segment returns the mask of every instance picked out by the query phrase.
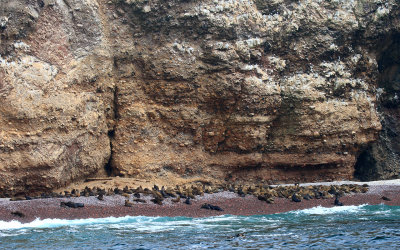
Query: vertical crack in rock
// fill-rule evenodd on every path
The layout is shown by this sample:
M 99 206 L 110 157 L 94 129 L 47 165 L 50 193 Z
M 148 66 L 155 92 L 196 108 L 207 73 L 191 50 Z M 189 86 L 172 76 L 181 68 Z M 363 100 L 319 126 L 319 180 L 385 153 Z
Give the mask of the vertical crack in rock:
M 115 140 L 114 138 L 115 136 L 115 131 L 118 124 L 119 117 L 118 102 L 118 86 L 115 86 L 113 90 L 113 103 L 112 101 L 113 107 L 113 120 L 112 125 L 113 123 L 113 127 L 112 129 L 108 131 L 108 136 L 110 143 L 110 156 L 108 161 L 106 165 L 105 164 L 105 169 L 108 176 L 111 176 L 115 174 L 115 170 L 113 166 L 113 157 L 114 151 L 113 144 Z M 115 64 L 114 62 L 114 66 L 115 68 Z

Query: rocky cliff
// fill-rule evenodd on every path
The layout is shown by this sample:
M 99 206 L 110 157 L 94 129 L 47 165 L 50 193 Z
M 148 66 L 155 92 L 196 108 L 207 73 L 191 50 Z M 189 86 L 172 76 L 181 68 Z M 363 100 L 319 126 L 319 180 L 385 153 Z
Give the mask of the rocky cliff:
M 398 175 L 400 147 L 398 143 L 400 58 L 400 4 L 394 0 L 319 1 L 301 0 L 170 0 L 2 0 L 0 4 L 0 191 L 8 193 L 49 190 L 94 175 L 110 174 L 148 179 L 178 180 L 213 182 L 265 182 L 346 179 L 353 178 L 354 170 L 362 178 L 388 178 Z

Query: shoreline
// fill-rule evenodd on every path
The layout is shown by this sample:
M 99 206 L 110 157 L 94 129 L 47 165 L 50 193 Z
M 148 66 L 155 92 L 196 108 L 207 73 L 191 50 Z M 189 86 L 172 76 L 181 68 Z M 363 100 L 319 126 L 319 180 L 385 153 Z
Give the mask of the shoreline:
M 295 202 L 286 198 L 275 198 L 274 203 L 270 205 L 264 201 L 258 200 L 254 195 L 248 195 L 241 197 L 236 193 L 226 191 L 210 194 L 205 193 L 203 196 L 196 196 L 196 199 L 191 199 L 192 205 L 186 205 L 183 198 L 177 203 L 172 202 L 172 198 L 165 199 L 162 205 L 155 204 L 150 201 L 151 196 L 145 196 L 141 197 L 148 203 L 139 203 L 133 202 L 132 207 L 128 207 L 124 206 L 126 197 L 120 195 L 104 196 L 103 202 L 92 196 L 88 197 L 54 198 L 41 199 L 17 201 L 10 201 L 7 199 L 0 199 L 0 221 L 10 221 L 15 220 L 25 223 L 31 222 L 38 218 L 42 219 L 75 219 L 98 218 L 131 216 L 172 217 L 182 216 L 187 217 L 202 217 L 217 216 L 226 214 L 247 216 L 250 215 L 260 215 L 280 213 L 311 208 L 319 206 L 326 207 L 333 207 L 335 198 L 325 198 L 306 200 L 299 202 Z M 400 206 L 400 180 L 395 180 L 390 182 L 368 183 L 370 189 L 365 193 L 351 193 L 345 195 L 339 199 L 345 206 L 350 205 L 359 205 L 366 204 L 373 205 L 384 204 L 394 206 Z M 61 207 L 59 203 L 68 201 L 84 203 L 84 208 L 77 208 Z M 216 205 L 225 211 L 208 210 L 200 207 L 205 203 Z M 336 185 L 337 182 L 322 183 L 322 185 Z M 23 217 L 13 214 L 11 214 L 19 211 Z M 381 199 L 383 196 L 388 197 L 390 201 Z M 312 183 L 312 185 L 321 185 L 321 183 Z M 130 195 L 131 202 L 134 196 Z

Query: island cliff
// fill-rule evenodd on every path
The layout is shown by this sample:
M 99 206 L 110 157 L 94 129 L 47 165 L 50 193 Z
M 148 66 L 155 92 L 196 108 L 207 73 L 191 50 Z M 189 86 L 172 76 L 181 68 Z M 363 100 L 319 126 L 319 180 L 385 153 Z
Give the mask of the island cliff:
M 0 192 L 11 194 L 51 190 L 91 176 L 114 175 L 144 179 L 168 180 L 173 185 L 175 180 L 248 183 L 326 180 L 359 178 L 367 180 L 397 177 L 400 171 L 399 117 L 400 65 L 400 3 L 395 0 L 334 0 L 328 1 L 290 0 L 59 0 L 1 0 L 0 6 Z

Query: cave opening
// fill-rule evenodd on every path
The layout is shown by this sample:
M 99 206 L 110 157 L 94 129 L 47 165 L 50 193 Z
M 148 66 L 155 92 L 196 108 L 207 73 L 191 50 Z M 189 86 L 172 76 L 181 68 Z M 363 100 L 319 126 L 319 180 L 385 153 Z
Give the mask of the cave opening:
M 381 118 L 382 127 L 377 140 L 360 153 L 355 166 L 355 178 L 364 181 L 370 181 L 374 180 L 399 178 L 400 168 L 400 76 L 400 32 L 387 37 L 378 47 L 377 56 L 378 70 L 379 74 L 377 79 L 378 83 L 377 100 L 377 110 Z

